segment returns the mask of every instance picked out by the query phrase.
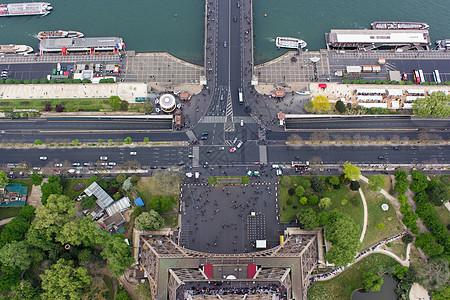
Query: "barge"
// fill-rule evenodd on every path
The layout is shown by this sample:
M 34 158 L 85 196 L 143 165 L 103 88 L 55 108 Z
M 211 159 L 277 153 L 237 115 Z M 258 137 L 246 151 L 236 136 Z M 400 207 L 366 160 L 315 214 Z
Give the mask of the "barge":
M 49 14 L 52 7 L 50 3 L 44 2 L 33 2 L 29 3 L 20 3 L 0 4 L 0 17 L 11 16 L 39 15 L 45 16 L 45 15 Z
M 55 30 L 57 31 L 42 31 L 38 33 L 37 38 L 40 40 L 46 39 L 63 38 L 80 38 L 84 37 L 84 34 L 80 32 L 76 31 L 75 31 Z
M 429 25 L 425 23 L 417 22 L 413 22 L 384 21 L 380 21 L 371 23 L 372 30 L 425 30 L 429 29 Z

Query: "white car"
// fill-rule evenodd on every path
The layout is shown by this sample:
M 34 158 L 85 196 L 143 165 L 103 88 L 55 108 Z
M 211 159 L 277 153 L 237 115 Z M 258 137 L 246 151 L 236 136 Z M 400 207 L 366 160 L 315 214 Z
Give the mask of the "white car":
M 41 156 L 40 159 L 41 160 L 45 161 L 45 160 L 49 159 L 45 156 Z
M 113 166 L 117 165 L 116 164 L 116 162 L 109 162 L 108 165 Z
M 241 142 L 240 140 L 236 147 L 239 149 L 243 144 L 242 140 Z
M 62 163 L 57 163 L 56 162 L 55 167 L 62 167 Z
M 76 162 L 71 165 L 77 167 L 81 165 L 80 163 Z
M 243 127 L 244 125 L 244 121 L 242 119 L 240 122 L 240 126 Z
M 108 160 L 108 157 L 106 156 L 100 156 L 100 160 L 104 161 Z
M 130 156 L 136 156 L 137 154 L 137 152 L 130 152 Z

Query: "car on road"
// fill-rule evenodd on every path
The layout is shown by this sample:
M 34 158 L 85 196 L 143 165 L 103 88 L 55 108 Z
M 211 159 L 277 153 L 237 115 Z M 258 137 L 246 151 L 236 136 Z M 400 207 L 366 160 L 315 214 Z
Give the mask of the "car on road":
M 212 150 L 208 149 L 210 150 L 205 151 L 208 153 L 212 153 Z
M 378 157 L 379 160 L 384 160 L 385 158 L 385 156 L 381 155 L 379 156 Z
M 84 166 L 90 166 L 90 163 L 88 162 L 83 163 Z
M 236 22 L 237 22 L 237 17 L 233 17 L 233 21 Z
M 203 136 L 199 139 L 202 140 L 206 140 L 209 138 L 207 136 Z
M 72 164 L 72 166 L 76 166 L 77 167 L 81 165 L 80 163 L 76 162 Z
M 399 149 L 399 147 L 398 146 L 394 146 L 393 149 L 393 150 L 398 151 Z
M 243 127 L 244 125 L 244 121 L 242 120 L 240 120 L 240 126 Z
M 240 2 L 238 0 L 237 5 L 237 7 L 240 8 Z
M 167 169 L 167 166 L 162 166 L 159 168 L 163 169 Z
M 45 156 L 41 156 L 40 159 L 41 160 L 45 161 L 45 160 L 49 159 Z
M 204 136 L 208 136 L 209 133 L 207 132 L 202 132 L 201 135 Z
M 158 167 L 156 166 L 151 166 L 150 169 L 158 169 Z
M 109 162 L 108 165 L 113 166 L 117 165 L 116 164 L 116 162 Z
M 106 156 L 100 156 L 100 160 L 104 161 L 108 160 L 108 157 Z
M 183 161 L 181 161 L 176 165 L 181 166 L 185 164 L 185 162 Z
M 224 41 L 224 45 L 223 43 L 225 49 L 226 47 L 227 49 L 227 41 Z
M 190 154 L 189 156 L 188 154 L 188 158 L 194 158 L 194 155 Z
M 407 73 L 402 73 L 402 80 L 404 81 L 408 81 L 408 78 Z
M 133 152 L 135 151 L 131 152 L 130 151 L 130 156 L 136 156 L 137 154 L 137 152 Z
M 62 167 L 62 163 L 57 163 L 56 162 L 55 167 Z
M 243 141 L 239 141 L 239 142 L 236 147 L 239 149 L 243 144 Z
M 233 141 L 233 144 L 236 144 L 237 140 L 238 140 L 236 136 Z
M 226 148 L 222 146 L 223 147 L 219 147 L 219 150 L 222 151 Z
M 232 153 L 236 151 L 237 149 L 234 147 L 230 149 L 229 152 Z

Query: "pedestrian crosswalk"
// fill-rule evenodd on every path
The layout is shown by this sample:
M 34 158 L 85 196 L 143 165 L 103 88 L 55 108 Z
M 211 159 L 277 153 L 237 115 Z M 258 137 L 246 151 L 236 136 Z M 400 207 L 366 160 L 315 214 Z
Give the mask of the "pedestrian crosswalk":
M 225 123 L 226 121 L 226 116 L 204 116 L 200 122 L 201 123 Z
M 259 160 L 261 164 L 266 164 L 268 163 L 267 154 L 267 146 L 259 146 Z

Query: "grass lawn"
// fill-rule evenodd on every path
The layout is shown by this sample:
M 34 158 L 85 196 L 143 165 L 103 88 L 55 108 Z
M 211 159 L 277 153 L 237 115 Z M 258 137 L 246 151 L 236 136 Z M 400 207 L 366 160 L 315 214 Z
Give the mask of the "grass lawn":
M 43 111 L 47 103 L 51 103 L 52 110 L 54 110 L 56 105 L 61 105 L 65 107 L 65 111 L 90 111 L 111 110 L 109 103 L 109 99 L 91 98 L 81 98 L 79 99 L 24 99 L 6 100 L 0 101 L 0 109 L 10 111 L 14 108 L 19 109 L 37 109 Z
M 395 254 L 403 260 L 405 259 L 406 253 L 406 249 L 407 245 L 401 241 L 401 238 L 390 243 L 391 245 L 391 247 L 387 247 L 386 245 L 386 249 L 390 251 Z
M 31 193 L 32 184 L 31 179 L 12 179 L 8 182 L 11 183 L 22 184 L 23 186 L 27 186 L 27 195 L 29 196 Z
M 161 216 L 163 217 L 165 222 L 165 226 L 176 228 L 178 224 L 178 214 L 167 214 L 169 215 L 165 215 Z
M 247 176 L 212 176 L 208 178 L 208 184 L 210 185 L 214 185 L 218 184 L 217 181 L 218 178 L 239 178 L 241 179 L 241 183 L 239 184 L 249 184 L 250 182 L 250 178 Z M 221 184 L 220 182 L 219 184 Z
M 360 261 L 344 272 L 336 277 L 327 281 L 317 282 L 308 290 L 308 299 L 313 300 L 349 300 L 353 291 L 362 287 L 362 283 L 361 278 L 363 273 L 369 271 L 374 272 L 378 272 L 380 267 L 390 267 L 398 263 L 392 258 L 383 254 L 372 254 Z
M 395 212 L 390 202 L 384 198 L 382 194 L 370 190 L 368 184 L 361 181 L 361 187 L 365 196 L 368 208 L 368 225 L 365 237 L 363 243 L 365 248 L 366 248 L 388 237 L 394 236 L 402 231 L 401 221 L 397 217 Z M 385 212 L 380 208 L 383 203 L 389 204 L 389 210 Z M 376 228 L 377 223 L 385 223 L 385 228 L 383 231 Z
M 304 180 L 310 178 L 310 176 L 282 176 L 280 180 L 279 189 L 280 196 L 279 198 L 281 210 L 280 218 L 282 222 L 287 223 L 295 219 L 298 212 L 303 209 L 312 207 L 317 212 L 319 211 L 318 206 L 311 207 L 309 204 L 304 206 L 299 203 L 299 197 L 295 195 L 290 196 L 288 192 L 290 188 L 296 188 Z M 329 210 L 335 209 L 335 208 L 342 212 L 349 214 L 354 220 L 356 224 L 363 224 L 363 207 L 359 193 L 352 191 L 346 187 L 341 187 L 340 189 L 329 191 L 324 191 L 319 198 L 328 197 L 332 200 L 332 204 Z M 340 204 L 343 199 L 348 199 L 347 203 L 344 205 Z M 308 189 L 305 194 L 312 193 L 312 190 Z M 288 203 L 290 198 L 292 202 L 291 206 Z
M 62 193 L 67 196 L 71 199 L 73 199 L 80 195 L 83 192 L 86 187 L 88 187 L 91 181 L 90 178 L 78 178 L 74 179 L 67 179 L 66 178 L 67 182 L 63 188 L 63 192 Z M 80 183 L 81 182 L 85 183 L 84 189 L 83 187 L 81 191 L 74 191 L 73 188 L 76 183 Z
M 145 204 L 144 211 L 150 211 L 150 201 L 153 196 L 172 196 L 178 202 L 180 190 L 181 177 L 175 174 L 171 173 L 161 172 L 162 173 L 157 173 L 152 177 L 141 177 L 138 183 L 135 188 L 143 200 Z M 176 208 L 179 206 L 175 205 L 172 207 Z
M 19 213 L 22 208 L 23 207 L 0 207 L 0 220 L 7 219 L 7 218 L 16 217 Z
M 450 213 L 445 206 L 435 206 L 437 213 L 437 215 L 443 224 L 447 226 L 449 223 L 450 225 Z M 448 228 L 447 231 L 448 232 L 449 232 Z

